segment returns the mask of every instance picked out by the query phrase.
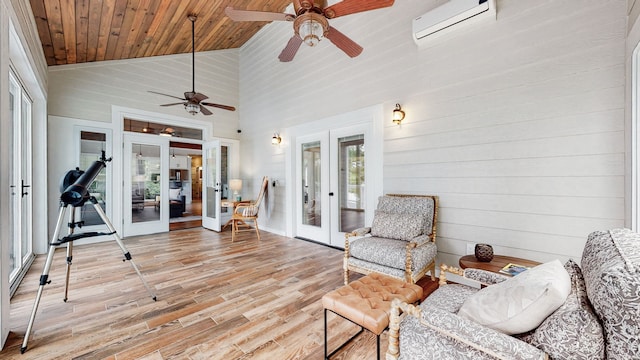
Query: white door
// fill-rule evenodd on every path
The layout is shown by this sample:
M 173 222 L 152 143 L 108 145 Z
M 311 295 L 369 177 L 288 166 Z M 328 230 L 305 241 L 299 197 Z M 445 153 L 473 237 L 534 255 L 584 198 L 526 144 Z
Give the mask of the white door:
M 10 71 L 9 76 L 9 108 L 13 132 L 12 141 L 13 153 L 11 171 L 11 240 L 9 244 L 9 252 L 10 266 L 9 281 L 12 293 L 14 292 L 32 261 L 34 257 L 32 246 L 32 207 L 33 199 L 31 194 L 32 168 L 31 162 L 32 158 L 32 101 Z
M 295 184 L 296 204 L 296 236 L 330 245 L 329 201 L 331 189 L 329 182 L 329 140 L 328 131 L 315 134 L 297 137 L 295 157 L 296 161 L 296 180 Z
M 331 211 L 330 238 L 331 246 L 344 247 L 344 234 L 365 226 L 365 212 L 368 204 L 366 200 L 368 196 L 366 185 L 368 170 L 372 166 L 366 166 L 371 159 L 365 156 L 365 140 L 370 138 L 368 126 L 360 125 L 330 131 L 330 180 L 332 194 L 330 207 Z
M 309 135 L 296 137 L 296 236 L 338 247 L 344 247 L 344 234 L 357 228 L 365 226 L 366 192 L 365 182 L 366 174 L 365 140 L 368 136 L 369 127 L 365 125 L 358 125 Z
M 203 144 L 202 155 L 203 170 L 202 203 L 202 224 L 205 228 L 219 232 L 221 229 L 221 196 L 222 192 L 221 185 L 221 144 L 219 140 L 213 140 Z
M 124 236 L 131 236 L 169 231 L 169 205 L 170 201 L 169 182 L 169 141 L 164 137 L 125 133 L 124 137 L 123 164 L 123 217 L 124 221 L 123 232 Z

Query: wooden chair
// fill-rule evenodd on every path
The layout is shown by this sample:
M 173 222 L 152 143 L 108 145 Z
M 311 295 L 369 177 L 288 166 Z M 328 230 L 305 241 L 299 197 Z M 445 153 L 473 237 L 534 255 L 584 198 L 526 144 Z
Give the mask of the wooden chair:
M 232 242 L 234 241 L 238 232 L 243 231 L 251 231 L 254 227 L 259 241 L 260 237 L 257 218 L 258 220 L 259 208 L 268 189 L 269 180 L 266 175 L 263 179 L 258 196 L 255 201 L 250 201 L 238 203 L 235 208 L 231 218 L 232 228 Z M 252 222 L 252 226 L 247 222 Z

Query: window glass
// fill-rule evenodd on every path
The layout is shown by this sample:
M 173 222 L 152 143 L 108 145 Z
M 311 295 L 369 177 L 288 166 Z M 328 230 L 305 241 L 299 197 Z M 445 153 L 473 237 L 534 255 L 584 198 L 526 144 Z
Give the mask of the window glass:
M 81 170 L 87 170 L 94 162 L 102 157 L 102 152 L 106 150 L 107 143 L 105 133 L 85 131 L 80 131 L 80 162 L 79 166 Z M 102 210 L 107 212 L 107 176 L 106 169 L 103 169 L 97 176 L 89 188 L 89 192 L 91 196 L 95 197 Z M 81 218 L 86 226 L 104 224 L 104 223 L 96 211 L 92 203 L 88 201 L 83 206 L 81 210 Z

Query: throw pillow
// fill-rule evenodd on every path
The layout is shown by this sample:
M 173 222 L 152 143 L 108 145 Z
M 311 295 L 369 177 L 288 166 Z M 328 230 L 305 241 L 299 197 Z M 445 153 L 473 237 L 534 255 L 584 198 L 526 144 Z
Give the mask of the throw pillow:
M 480 324 L 509 335 L 527 332 L 539 326 L 543 320 L 564 303 L 571 290 L 571 282 L 568 274 L 559 260 L 555 260 L 537 266 L 503 282 L 486 287 L 467 299 L 460 309 L 458 315 Z
M 424 226 L 424 217 L 416 214 L 406 214 L 390 213 L 377 210 L 376 209 L 371 229 L 371 236 L 394 239 L 409 241 L 418 236 L 422 233 Z
M 564 304 L 542 322 L 533 332 L 520 337 L 525 341 L 541 349 L 553 359 L 575 360 L 586 359 L 605 359 L 604 351 L 605 345 L 603 330 L 591 306 L 587 296 L 585 282 L 579 266 L 574 261 L 570 260 L 564 265 L 571 278 L 571 292 Z
M 180 200 L 180 195 L 181 189 L 169 189 L 169 199 L 172 200 Z

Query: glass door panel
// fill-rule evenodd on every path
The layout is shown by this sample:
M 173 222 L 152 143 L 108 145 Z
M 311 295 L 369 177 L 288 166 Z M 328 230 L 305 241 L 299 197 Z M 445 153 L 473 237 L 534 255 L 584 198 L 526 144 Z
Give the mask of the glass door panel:
M 21 110 L 21 149 L 20 153 L 21 163 L 21 180 L 20 184 L 22 189 L 21 196 L 21 244 L 20 249 L 21 263 L 21 267 L 28 262 L 29 257 L 33 256 L 32 251 L 32 199 L 30 186 L 32 182 L 32 167 L 31 163 L 32 155 L 32 131 L 31 127 L 32 121 L 32 113 L 31 115 L 32 104 L 31 100 L 23 95 Z
M 216 140 L 208 142 L 203 145 L 203 223 L 203 227 L 216 231 L 220 231 L 221 227 L 220 213 L 221 209 L 220 205 L 221 203 L 221 146 L 220 141 Z
M 107 143 L 107 133 L 88 131 L 80 131 L 80 158 L 79 162 L 80 168 L 86 170 L 97 160 L 101 159 L 102 155 L 102 151 L 106 151 Z M 108 166 L 98 174 L 93 182 L 90 186 L 89 192 L 91 196 L 95 197 L 99 205 L 107 215 L 111 213 L 108 210 L 107 191 L 107 178 L 111 168 Z M 81 217 L 84 222 L 84 226 L 91 226 L 104 224 L 91 202 L 86 202 L 81 209 Z
M 132 157 L 130 173 L 131 179 L 131 215 L 133 223 L 156 221 L 160 221 L 160 212 L 159 203 L 156 207 L 156 198 L 161 196 L 159 186 L 157 173 L 160 173 L 160 146 L 134 143 L 133 148 L 134 152 L 129 155 Z
M 337 138 L 338 145 L 339 177 L 338 181 L 339 197 L 339 213 L 338 222 L 339 232 L 350 232 L 358 228 L 364 227 L 364 199 L 366 198 L 365 185 L 365 177 L 364 158 L 365 154 L 364 139 L 364 135 L 361 134 L 352 136 Z
M 9 212 L 11 228 L 11 241 L 9 241 L 9 279 L 11 283 L 16 277 L 20 268 L 20 231 L 21 227 L 19 214 L 21 213 L 20 208 L 21 199 L 20 176 L 20 157 L 15 155 L 20 153 L 20 142 L 21 136 L 20 132 L 19 110 L 21 90 L 16 80 L 10 75 L 9 102 L 9 113 L 12 120 L 12 153 L 15 154 L 11 158 L 11 211 Z
M 322 222 L 321 212 L 322 204 L 320 191 L 322 187 L 321 168 L 321 146 L 319 141 L 307 143 L 302 144 L 301 151 L 302 165 L 301 169 L 303 198 L 299 199 L 303 202 L 302 224 L 316 226 L 321 226 Z

